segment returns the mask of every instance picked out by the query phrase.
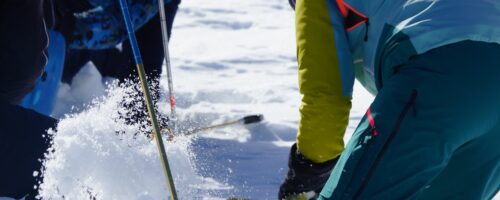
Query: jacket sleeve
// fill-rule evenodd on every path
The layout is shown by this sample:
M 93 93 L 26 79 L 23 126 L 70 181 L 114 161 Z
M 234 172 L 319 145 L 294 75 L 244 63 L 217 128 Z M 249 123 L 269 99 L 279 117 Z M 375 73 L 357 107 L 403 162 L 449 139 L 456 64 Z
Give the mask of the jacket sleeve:
M 354 74 L 352 60 L 347 41 L 346 34 L 343 23 L 343 19 L 335 0 L 298 0 L 296 6 L 296 32 L 299 73 L 299 90 L 303 96 L 300 108 L 300 118 L 297 140 L 298 148 L 303 155 L 314 162 L 322 163 L 337 157 L 344 149 L 343 137 L 348 123 L 354 79 Z
M 100 0 L 89 0 L 89 3 L 96 8 L 87 11 L 75 14 L 74 30 L 70 34 L 69 43 L 69 47 L 75 49 L 102 49 L 114 47 L 127 38 L 127 35 L 120 7 L 118 1 Z M 128 0 L 131 19 L 135 29 L 139 28 L 156 15 L 158 11 L 157 0 Z

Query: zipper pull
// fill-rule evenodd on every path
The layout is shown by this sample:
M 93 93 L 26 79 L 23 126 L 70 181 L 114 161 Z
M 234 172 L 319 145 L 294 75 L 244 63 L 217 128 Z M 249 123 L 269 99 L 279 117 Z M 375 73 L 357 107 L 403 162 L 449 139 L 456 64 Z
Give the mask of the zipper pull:
M 367 112 L 366 115 L 369 122 L 370 129 L 370 133 L 371 132 L 373 136 L 377 136 L 378 134 L 378 132 L 376 128 L 375 127 L 375 122 L 371 112 L 371 107 L 369 107 Z

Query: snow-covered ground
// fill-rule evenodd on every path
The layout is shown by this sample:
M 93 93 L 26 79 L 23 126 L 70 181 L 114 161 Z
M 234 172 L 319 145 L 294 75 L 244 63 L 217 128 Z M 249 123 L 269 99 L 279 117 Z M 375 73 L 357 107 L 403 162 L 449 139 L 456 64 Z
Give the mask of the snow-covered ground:
M 260 0 L 246 1 L 220 0 L 214 1 L 191 0 L 183 1 L 175 22 L 170 46 L 179 121 L 182 126 L 200 127 L 237 119 L 248 114 L 263 114 L 266 120 L 262 123 L 248 126 L 236 126 L 205 132 L 195 137 L 180 137 L 172 142 L 165 142 L 180 199 L 223 199 L 229 197 L 243 197 L 253 199 L 276 199 L 278 187 L 286 172 L 286 164 L 289 147 L 294 141 L 296 135 L 300 97 L 297 86 L 297 67 L 295 55 L 294 24 L 294 15 L 286 0 Z M 73 86 L 63 85 L 60 90 L 58 104 L 54 115 L 63 118 L 55 134 L 53 151 L 45 162 L 44 180 L 40 190 L 45 199 L 88 199 L 92 197 L 99 199 L 167 199 L 168 193 L 155 143 L 141 134 L 140 125 L 126 123 L 122 116 L 127 116 L 128 110 L 121 105 L 131 99 L 130 94 L 134 93 L 131 87 L 120 87 L 108 79 L 102 79 L 92 64 L 88 64 L 73 80 Z M 357 84 L 347 136 L 351 133 L 373 98 Z M 169 113 L 169 107 L 165 99 L 167 85 L 166 76 L 161 79 L 163 97 L 159 104 L 160 112 Z

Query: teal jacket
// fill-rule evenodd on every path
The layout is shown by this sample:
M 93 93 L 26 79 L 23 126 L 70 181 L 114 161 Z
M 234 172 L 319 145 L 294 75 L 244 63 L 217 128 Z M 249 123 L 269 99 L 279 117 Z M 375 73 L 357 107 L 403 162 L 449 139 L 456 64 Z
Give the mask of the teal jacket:
M 345 62 L 353 62 L 357 71 L 356 76 L 372 93 L 376 93 L 375 82 L 379 87 L 383 83 L 378 83 L 375 77 L 379 72 L 382 78 L 386 73 L 384 68 L 398 65 L 412 55 L 423 53 L 434 48 L 461 41 L 466 40 L 500 43 L 500 1 L 496 0 L 379 0 L 373 1 L 357 0 L 335 0 L 335 6 L 329 7 L 334 12 L 340 12 L 344 22 L 348 45 L 353 58 Z M 346 87 L 352 87 L 350 83 L 346 83 Z M 339 17 L 339 15 L 332 15 L 332 17 Z M 398 55 L 391 54 L 396 51 Z

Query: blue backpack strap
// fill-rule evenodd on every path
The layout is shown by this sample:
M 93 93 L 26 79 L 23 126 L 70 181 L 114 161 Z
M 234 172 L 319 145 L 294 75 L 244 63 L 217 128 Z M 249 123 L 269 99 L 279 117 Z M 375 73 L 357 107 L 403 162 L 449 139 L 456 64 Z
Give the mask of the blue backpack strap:
M 49 29 L 49 42 L 48 55 L 49 59 L 47 64 L 43 76 L 38 79 L 35 87 L 32 92 L 25 96 L 20 106 L 31 109 L 43 114 L 48 115 L 52 113 L 54 107 L 61 78 L 63 70 L 65 56 L 66 44 L 63 36 L 58 32 Z

